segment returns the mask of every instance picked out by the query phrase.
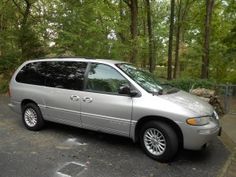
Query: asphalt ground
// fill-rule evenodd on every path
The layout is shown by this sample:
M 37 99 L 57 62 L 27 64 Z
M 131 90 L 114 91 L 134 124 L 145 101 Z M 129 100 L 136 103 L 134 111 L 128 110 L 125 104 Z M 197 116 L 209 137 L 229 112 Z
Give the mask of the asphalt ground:
M 11 111 L 8 107 L 9 98 L 5 96 L 0 96 L 0 177 L 79 177 L 163 177 L 213 177 L 219 174 L 230 153 L 221 142 L 218 138 L 214 140 L 210 146 L 206 149 L 201 151 L 190 151 L 184 150 L 180 151 L 174 161 L 170 163 L 160 163 L 151 159 L 144 154 L 138 144 L 134 144 L 130 139 L 122 137 L 95 132 L 49 122 L 44 129 L 38 132 L 33 132 L 25 129 L 20 116 Z

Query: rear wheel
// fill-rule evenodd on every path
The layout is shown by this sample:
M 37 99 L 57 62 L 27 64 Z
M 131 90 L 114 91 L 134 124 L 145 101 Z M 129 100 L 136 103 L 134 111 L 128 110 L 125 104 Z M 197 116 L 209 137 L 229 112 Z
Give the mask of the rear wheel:
M 26 128 L 30 130 L 36 131 L 42 129 L 42 128 L 44 125 L 44 121 L 40 109 L 36 104 L 32 103 L 29 103 L 23 106 L 22 116 L 23 122 Z
M 144 124 L 145 125 L 141 128 L 140 135 L 140 142 L 143 149 L 148 156 L 158 161 L 162 162 L 166 162 L 171 161 L 176 154 L 178 150 L 178 138 L 175 132 L 172 127 L 167 124 L 163 122 L 155 121 L 151 121 Z

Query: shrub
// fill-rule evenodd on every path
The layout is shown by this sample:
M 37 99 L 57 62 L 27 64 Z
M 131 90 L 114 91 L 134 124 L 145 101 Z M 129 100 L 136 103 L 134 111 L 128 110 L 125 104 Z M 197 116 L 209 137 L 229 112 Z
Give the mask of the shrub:
M 190 89 L 198 88 L 199 87 L 201 88 L 214 89 L 215 83 L 212 81 L 207 80 L 203 79 L 179 79 L 170 81 L 167 82 L 174 86 L 178 88 L 186 91 L 189 92 Z
M 8 85 L 9 81 L 7 80 L 1 80 L 0 78 L 0 94 L 6 93 L 8 90 Z

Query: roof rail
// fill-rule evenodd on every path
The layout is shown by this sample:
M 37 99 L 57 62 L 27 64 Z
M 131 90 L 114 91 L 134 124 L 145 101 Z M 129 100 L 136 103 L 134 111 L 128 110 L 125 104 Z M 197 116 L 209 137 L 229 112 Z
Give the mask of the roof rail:
M 52 59 L 65 58 L 77 58 L 90 59 L 96 59 L 96 58 L 84 56 L 56 56 L 52 57 L 41 57 L 35 58 L 32 60 L 37 59 Z

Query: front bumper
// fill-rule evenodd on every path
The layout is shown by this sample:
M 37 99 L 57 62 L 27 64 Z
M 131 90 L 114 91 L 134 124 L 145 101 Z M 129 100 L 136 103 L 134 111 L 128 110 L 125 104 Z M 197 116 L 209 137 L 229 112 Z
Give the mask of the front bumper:
M 183 147 L 186 149 L 194 150 L 198 150 L 207 145 L 214 139 L 218 136 L 222 135 L 221 134 L 221 128 L 218 123 L 214 122 L 210 122 L 210 124 L 203 126 L 190 126 L 186 124 L 183 126 L 182 124 L 183 140 Z

